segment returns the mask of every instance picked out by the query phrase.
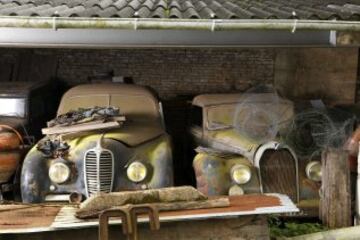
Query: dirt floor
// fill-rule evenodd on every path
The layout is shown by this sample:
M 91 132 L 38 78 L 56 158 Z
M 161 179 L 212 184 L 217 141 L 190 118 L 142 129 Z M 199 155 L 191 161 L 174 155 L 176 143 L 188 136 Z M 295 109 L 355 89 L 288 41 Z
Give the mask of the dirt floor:
M 197 221 L 186 221 L 161 223 L 160 231 L 150 231 L 148 224 L 140 224 L 139 231 L 139 240 L 190 240 L 221 240 L 225 239 L 254 240 L 269 240 L 269 230 L 265 216 L 245 216 L 226 219 L 212 219 Z M 68 230 L 52 232 L 36 233 L 30 234 L 0 235 L 0 240 L 76 240 L 98 240 L 98 228 L 88 228 L 86 229 Z M 122 235 L 120 226 L 111 226 L 109 240 L 118 240 L 127 239 L 125 235 Z

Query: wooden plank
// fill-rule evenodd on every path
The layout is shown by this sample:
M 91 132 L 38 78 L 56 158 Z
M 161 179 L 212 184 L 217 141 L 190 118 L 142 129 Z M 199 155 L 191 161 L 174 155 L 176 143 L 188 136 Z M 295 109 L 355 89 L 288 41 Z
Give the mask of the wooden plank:
M 24 231 L 20 229 L 26 228 L 28 232 L 46 231 L 53 222 L 61 208 L 60 206 L 48 206 L 40 205 L 36 206 L 32 205 L 0 205 L 0 232 L 4 230 L 8 232 L 15 232 L 19 230 L 20 232 Z
M 187 221 L 195 221 L 207 219 L 236 217 L 241 216 L 283 213 L 298 212 L 299 210 L 290 199 L 290 198 L 285 195 L 279 194 L 267 194 L 265 195 L 247 195 L 230 197 L 230 207 L 206 209 L 188 210 L 174 211 L 160 212 L 160 222 Z M 98 227 L 98 219 L 93 219 L 85 220 L 76 218 L 75 213 L 78 208 L 71 206 L 63 206 L 52 223 L 46 227 L 37 228 L 35 229 L 22 224 L 22 228 L 12 229 L 8 229 L 6 225 L 0 225 L 0 234 L 11 233 L 23 233 L 47 231 L 52 231 L 93 227 Z M 111 219 L 109 224 L 120 224 L 122 220 L 118 219 Z M 148 222 L 148 218 L 139 216 L 138 222 Z M 31 215 L 26 216 L 31 219 Z
M 161 203 L 152 203 L 152 205 L 156 206 L 159 211 L 170 211 L 181 210 L 196 209 L 200 209 L 219 208 L 228 207 L 230 206 L 230 202 L 228 197 L 220 197 L 212 199 L 199 201 L 185 201 L 181 202 Z M 96 211 L 90 210 L 92 211 L 86 211 L 78 212 L 77 211 L 76 216 L 80 218 L 98 217 L 101 211 Z M 123 207 L 126 208 L 126 205 Z
M 210 199 L 191 186 L 181 186 L 179 187 L 170 187 L 164 188 L 133 191 L 113 192 L 106 194 L 101 194 L 95 195 L 87 199 L 82 203 L 80 204 L 80 208 L 77 213 L 77 217 L 83 218 L 87 217 L 96 216 L 103 210 L 118 207 L 127 208 L 126 204 L 156 204 L 160 209 L 158 210 L 177 210 L 183 208 L 188 209 L 192 206 L 196 206 L 200 207 L 205 205 L 208 207 L 212 205 L 212 202 L 202 203 Z M 218 203 L 214 202 L 216 206 L 220 207 L 219 203 L 222 207 L 230 205 L 229 201 L 226 196 L 225 199 L 220 199 Z M 170 207 L 173 209 L 166 209 Z
M 42 132 L 44 135 L 61 134 L 69 133 L 74 132 L 79 132 L 96 130 L 105 129 L 117 128 L 121 126 L 123 122 L 112 121 L 112 122 L 85 124 L 74 125 L 72 126 L 60 127 L 44 128 L 43 127 Z
M 282 213 L 298 212 L 299 210 L 290 199 L 289 197 L 281 194 L 267 194 L 265 195 L 247 195 L 230 197 L 230 207 L 206 209 L 188 210 L 174 211 L 160 212 L 160 222 L 164 223 L 178 221 L 189 221 L 194 223 L 197 221 L 208 219 L 218 218 L 222 219 L 232 217 L 267 214 Z M 53 231 L 71 229 L 80 229 L 98 226 L 98 219 L 80 219 L 75 217 L 75 213 L 78 208 L 74 206 L 57 206 L 58 212 L 40 211 L 37 209 L 39 217 L 43 216 L 52 217 L 53 221 L 51 223 L 35 226 L 25 224 L 28 220 L 33 221 L 39 221 L 28 214 L 22 214 L 22 217 L 17 217 L 25 223 L 15 228 L 8 227 L 12 221 L 19 221 L 13 217 L 15 216 L 3 215 L 0 211 L 0 223 L 5 220 L 6 224 L 0 225 L 0 234 L 31 233 L 36 232 Z M 121 219 L 110 219 L 110 225 L 121 223 Z M 148 218 L 140 216 L 138 220 L 141 223 L 148 222 Z M 14 208 L 14 205 L 8 205 L 6 206 Z M 24 207 L 24 205 L 17 205 L 17 207 Z
M 320 217 L 323 222 L 323 224 L 330 228 L 338 228 L 351 226 L 352 222 L 351 205 L 350 169 L 348 158 L 348 154 L 346 151 L 337 149 L 326 149 L 322 155 L 322 194 L 320 202 Z

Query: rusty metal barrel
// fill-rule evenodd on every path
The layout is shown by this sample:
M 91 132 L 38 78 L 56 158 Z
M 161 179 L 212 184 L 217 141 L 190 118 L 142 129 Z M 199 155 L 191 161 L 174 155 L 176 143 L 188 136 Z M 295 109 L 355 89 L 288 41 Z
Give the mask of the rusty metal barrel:
M 11 177 L 15 172 L 20 162 L 21 158 L 20 147 L 22 143 L 22 139 L 19 136 L 17 132 L 13 131 L 11 132 L 0 128 L 0 184 L 8 182 Z
M 4 151 L 8 151 L 12 150 L 19 149 L 20 145 L 20 140 L 18 136 L 14 133 L 10 132 L 0 132 L 0 152 Z

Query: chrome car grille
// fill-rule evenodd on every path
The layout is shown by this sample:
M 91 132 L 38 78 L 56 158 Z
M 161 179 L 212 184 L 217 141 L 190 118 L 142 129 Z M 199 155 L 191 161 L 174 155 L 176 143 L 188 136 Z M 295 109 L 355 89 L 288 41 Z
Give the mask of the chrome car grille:
M 95 148 L 86 152 L 84 160 L 84 174 L 86 191 L 87 197 L 89 197 L 94 194 L 98 193 L 103 192 L 107 193 L 112 191 L 114 170 L 114 159 L 113 154 L 110 150 L 102 149 Z
M 262 157 L 260 163 L 260 172 L 263 191 L 265 193 L 280 193 L 288 195 L 294 202 L 298 202 L 298 190 L 297 169 L 296 162 L 288 150 L 267 150 Z

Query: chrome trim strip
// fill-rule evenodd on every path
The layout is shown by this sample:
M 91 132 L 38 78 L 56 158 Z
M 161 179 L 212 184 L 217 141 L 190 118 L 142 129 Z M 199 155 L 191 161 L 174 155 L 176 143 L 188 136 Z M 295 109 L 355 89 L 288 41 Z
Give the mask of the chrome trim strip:
M 102 147 L 98 145 L 95 148 L 87 150 L 84 155 L 84 178 L 86 194 L 87 199 L 91 195 L 89 191 L 88 181 L 87 176 L 87 155 L 91 152 L 95 153 L 96 155 L 96 172 L 97 184 L 96 188 L 97 192 L 101 192 L 101 187 L 100 170 L 100 166 L 101 154 L 104 153 L 109 153 L 111 157 L 111 165 L 112 163 L 111 170 L 111 182 L 109 190 L 111 192 L 113 188 L 114 178 L 114 154 L 110 150 L 102 148 Z
M 296 164 L 295 168 L 296 170 L 296 180 L 297 202 L 301 201 L 300 200 L 299 172 L 298 161 L 297 157 L 295 153 L 289 146 L 284 144 L 280 144 L 280 143 L 275 141 L 271 141 L 262 145 L 256 150 L 254 160 L 254 166 L 258 169 L 259 181 L 261 193 L 265 193 L 263 191 L 262 179 L 261 175 L 260 162 L 262 156 L 265 151 L 271 149 L 277 150 L 278 149 L 284 149 L 288 150 L 294 159 Z
M 46 195 L 45 200 L 47 202 L 54 202 L 54 201 L 58 202 L 60 201 L 69 202 L 69 198 L 70 194 L 52 194 L 50 195 Z

